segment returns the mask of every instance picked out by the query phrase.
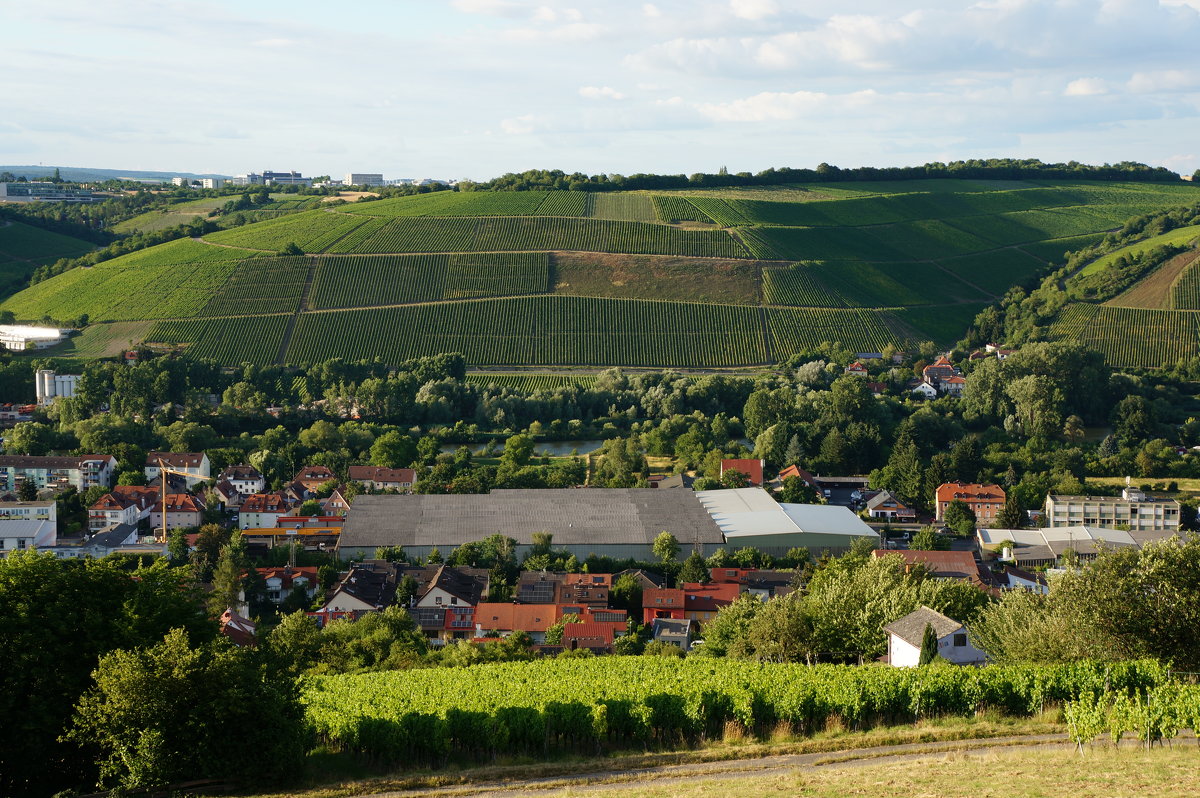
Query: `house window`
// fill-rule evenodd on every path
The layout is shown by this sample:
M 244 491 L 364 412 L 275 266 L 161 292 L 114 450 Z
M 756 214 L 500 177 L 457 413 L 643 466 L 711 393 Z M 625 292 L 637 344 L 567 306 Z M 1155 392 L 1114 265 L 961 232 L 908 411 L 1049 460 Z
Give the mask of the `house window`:
M 435 599 L 435 604 L 440 606 L 443 602 L 443 600 L 441 596 L 436 596 Z
M 662 604 L 662 598 L 657 598 L 656 601 L 657 604 Z
M 953 647 L 965 647 L 967 644 L 967 635 L 964 633 L 956 633 L 953 638 Z
M 458 598 L 456 597 L 451 597 L 450 602 L 453 606 L 458 604 Z

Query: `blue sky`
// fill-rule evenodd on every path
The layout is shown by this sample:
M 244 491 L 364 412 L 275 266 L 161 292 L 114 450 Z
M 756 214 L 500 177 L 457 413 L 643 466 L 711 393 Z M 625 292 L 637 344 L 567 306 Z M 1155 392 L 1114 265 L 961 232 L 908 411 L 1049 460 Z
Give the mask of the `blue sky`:
M 0 57 L 0 162 L 228 173 L 293 168 L 309 174 L 382 171 L 388 177 L 485 178 L 531 167 L 595 173 L 756 171 L 773 166 L 902 165 L 967 158 L 1008 156 L 1091 162 L 1138 160 L 1189 174 L 1200 166 L 1200 0 L 803 0 L 658 0 L 652 3 L 537 0 L 323 0 L 15 0 L 0 4 L 0 25 L 7 43 Z

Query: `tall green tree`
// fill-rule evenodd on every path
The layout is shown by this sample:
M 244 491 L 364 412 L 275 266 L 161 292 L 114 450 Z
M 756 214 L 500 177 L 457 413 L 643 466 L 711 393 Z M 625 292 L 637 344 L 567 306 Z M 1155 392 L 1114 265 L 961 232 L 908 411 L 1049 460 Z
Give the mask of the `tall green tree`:
M 919 656 L 918 665 L 921 666 L 928 665 L 934 662 L 938 656 L 938 639 L 935 631 L 932 625 L 927 623 L 924 630 Z
M 655 539 L 652 546 L 652 550 L 655 557 L 661 562 L 665 564 L 675 560 L 680 552 L 680 545 L 678 540 L 670 532 L 663 530 Z
M 67 739 L 99 751 L 99 786 L 129 789 L 152 788 L 187 779 L 232 778 L 265 783 L 292 777 L 304 758 L 307 736 L 295 682 L 268 676 L 254 650 L 238 649 L 222 641 L 193 647 L 183 630 L 171 630 L 158 645 L 149 648 L 114 651 L 102 657 L 94 673 L 95 686 L 81 697 Z

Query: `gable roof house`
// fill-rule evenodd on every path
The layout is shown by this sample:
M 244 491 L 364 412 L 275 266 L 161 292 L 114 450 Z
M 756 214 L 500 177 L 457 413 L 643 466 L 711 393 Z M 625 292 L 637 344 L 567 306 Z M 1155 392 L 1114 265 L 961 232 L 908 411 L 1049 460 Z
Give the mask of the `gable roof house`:
M 563 628 L 562 645 L 565 650 L 574 650 L 585 648 L 598 653 L 612 653 L 614 639 L 624 634 L 627 628 L 624 623 L 586 622 L 564 624 Z
M 279 493 L 255 494 L 245 497 L 239 509 L 238 524 L 241 529 L 272 528 L 277 526 L 279 517 L 287 515 L 296 504 L 293 500 Z
M 922 372 L 922 376 L 927 380 L 933 381 L 951 377 L 958 374 L 958 370 L 946 356 L 942 355 L 937 358 L 933 364 L 925 366 Z
M 369 490 L 388 490 L 405 491 L 410 490 L 416 481 L 416 473 L 414 469 L 406 468 L 395 469 L 372 466 L 350 466 L 348 470 L 349 480 L 363 484 Z
M 679 647 L 684 651 L 688 651 L 691 645 L 694 631 L 694 625 L 692 621 L 685 619 L 681 620 L 662 618 L 657 618 L 652 621 L 653 640 L 670 643 Z
M 764 480 L 765 459 L 723 459 L 721 463 L 721 477 L 728 471 L 734 470 L 746 475 L 748 479 L 747 487 L 762 487 Z
M 869 372 L 867 367 L 863 364 L 861 362 L 855 361 L 845 368 L 845 373 L 850 374 L 855 376 L 866 377 Z
M 310 493 L 314 492 L 327 482 L 337 480 L 336 476 L 328 467 L 316 465 L 302 467 L 293 480 L 293 483 L 299 483 L 304 489 Z
M 544 643 L 546 631 L 561 618 L 561 608 L 554 604 L 525 604 L 481 602 L 476 605 L 474 614 L 475 636 L 481 638 L 492 632 L 496 632 L 505 637 L 517 631 L 523 631 L 530 635 L 535 643 Z
M 869 516 L 873 518 L 914 520 L 917 515 L 916 510 L 906 505 L 887 490 L 881 490 L 867 500 L 866 507 Z
M 190 453 L 177 453 L 152 451 L 147 454 L 144 470 L 147 480 L 151 480 L 159 476 L 161 470 L 159 466 L 160 462 L 167 468 L 187 473 L 185 478 L 189 489 L 199 482 L 209 480 L 211 475 L 209 458 L 204 452 Z
M 245 496 L 262 492 L 265 488 L 265 480 L 262 474 L 255 468 L 249 465 L 234 465 L 226 468 L 217 477 L 217 483 L 228 483 L 237 492 Z
M 942 521 L 946 509 L 952 501 L 958 500 L 963 502 L 975 513 L 977 526 L 987 526 L 1002 510 L 1006 501 L 1006 492 L 998 485 L 955 482 L 941 484 L 936 490 L 936 519 Z
M 190 494 L 176 494 L 168 493 L 166 497 L 165 510 L 166 525 L 168 529 L 200 526 L 205 508 L 203 501 L 199 498 Z M 160 498 L 150 510 L 149 519 L 151 528 L 161 529 L 164 518 L 164 504 Z
M 389 606 L 394 602 L 399 580 L 399 568 L 394 564 L 380 559 L 352 563 L 337 585 L 328 593 L 322 612 L 329 613 L 353 613 L 379 611 Z
M 913 667 L 918 665 L 926 626 L 932 626 L 937 637 L 939 656 L 955 664 L 964 665 L 978 665 L 986 662 L 986 654 L 971 644 L 968 631 L 964 625 L 927 607 L 923 606 L 913 612 L 883 627 L 889 636 L 887 660 L 893 667 Z

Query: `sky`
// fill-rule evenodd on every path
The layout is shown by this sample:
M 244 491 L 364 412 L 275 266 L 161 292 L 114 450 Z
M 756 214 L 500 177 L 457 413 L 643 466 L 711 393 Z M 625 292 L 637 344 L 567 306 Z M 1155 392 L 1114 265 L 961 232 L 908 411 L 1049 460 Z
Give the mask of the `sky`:
M 1200 166 L 1200 0 L 659 0 L 655 2 L 518 0 L 1 0 L 0 163 L 229 174 L 294 169 L 308 175 L 381 172 L 387 177 L 485 178 L 535 168 L 610 174 L 760 171 L 769 167 L 898 166 L 972 158 L 1013 157 L 1094 163 L 1134 160 L 1190 174 Z

